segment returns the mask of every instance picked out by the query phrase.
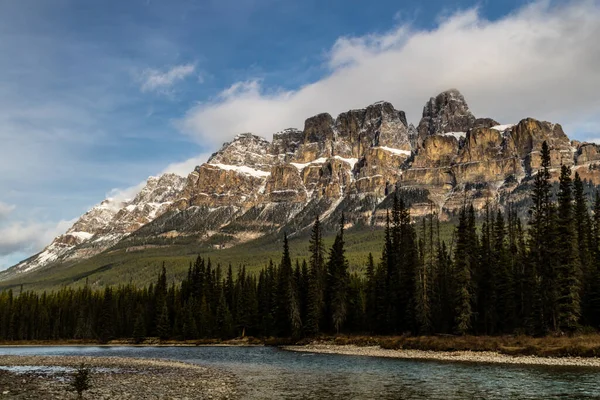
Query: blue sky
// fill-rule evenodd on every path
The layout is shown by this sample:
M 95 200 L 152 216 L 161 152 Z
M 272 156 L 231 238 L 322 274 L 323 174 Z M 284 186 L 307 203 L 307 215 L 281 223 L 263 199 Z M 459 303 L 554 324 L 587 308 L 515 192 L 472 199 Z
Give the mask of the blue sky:
M 290 125 L 301 128 L 303 119 L 322 110 L 334 113 L 385 99 L 407 112 L 410 121 L 418 124 L 421 108 L 429 96 L 451 87 L 459 87 L 477 116 L 490 116 L 508 123 L 529 116 L 563 123 L 569 135 L 582 139 L 599 138 L 598 100 L 600 56 L 596 39 L 600 34 L 599 1 L 539 2 L 505 1 L 356 1 L 210 0 L 206 1 L 110 0 L 5 0 L 0 3 L 0 270 L 37 251 L 68 226 L 70 222 L 116 189 L 133 187 L 148 177 L 170 169 L 184 174 L 237 132 L 250 131 L 267 136 Z

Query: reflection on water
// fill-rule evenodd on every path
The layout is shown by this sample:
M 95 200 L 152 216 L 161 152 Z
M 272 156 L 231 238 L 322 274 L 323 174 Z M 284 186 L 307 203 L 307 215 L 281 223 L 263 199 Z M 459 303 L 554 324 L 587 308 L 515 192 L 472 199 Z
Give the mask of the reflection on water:
M 0 356 L 5 354 L 26 355 L 77 355 L 164 358 L 214 366 L 234 372 L 241 381 L 245 399 L 442 399 L 549 399 L 554 398 L 569 399 L 600 398 L 600 370 L 587 368 L 454 363 L 431 361 L 402 360 L 289 352 L 267 347 L 0 347 Z

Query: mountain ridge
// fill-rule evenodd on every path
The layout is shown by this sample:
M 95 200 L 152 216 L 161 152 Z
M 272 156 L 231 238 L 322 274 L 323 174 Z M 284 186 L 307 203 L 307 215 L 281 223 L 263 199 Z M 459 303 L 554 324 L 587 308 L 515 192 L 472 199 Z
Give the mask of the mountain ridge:
M 571 142 L 559 124 L 526 118 L 515 124 L 501 124 L 490 118 L 478 118 L 472 114 L 462 94 L 454 88 L 428 99 L 418 126 L 408 124 L 405 113 L 384 101 L 339 114 L 335 119 L 326 112 L 307 118 L 303 130 L 289 128 L 275 134 L 272 141 L 250 133 L 243 133 L 226 143 L 186 177 L 169 174 L 150 178 L 134 199 L 119 204 L 106 200 L 86 213 L 64 234 L 59 236 L 41 252 L 0 274 L 1 280 L 70 260 L 84 259 L 116 246 L 163 245 L 166 239 L 191 238 L 200 242 L 210 242 L 218 248 L 228 247 L 284 229 L 291 234 L 304 230 L 318 214 L 325 223 L 344 213 L 349 225 L 380 225 L 384 222 L 386 200 L 392 192 L 399 192 L 410 199 L 412 215 L 419 216 L 434 210 L 448 216 L 467 201 L 480 210 L 487 201 L 501 205 L 525 201 L 521 188 L 526 187 L 540 164 L 536 156 L 544 140 L 550 145 L 552 169 L 566 163 L 595 185 L 600 183 L 600 152 L 596 144 Z

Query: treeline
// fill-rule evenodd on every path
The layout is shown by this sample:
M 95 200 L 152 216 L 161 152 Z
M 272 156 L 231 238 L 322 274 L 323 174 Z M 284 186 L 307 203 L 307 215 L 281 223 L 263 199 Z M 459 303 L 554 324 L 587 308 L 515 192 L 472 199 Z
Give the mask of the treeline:
M 167 271 L 163 268 L 155 284 L 140 289 L 131 284 L 100 290 L 67 288 L 51 293 L 20 292 L 17 296 L 11 291 L 0 293 L 0 340 L 86 339 L 107 341 L 113 338 L 133 338 L 139 341 L 148 336 L 170 339 L 230 338 L 247 335 L 261 337 L 311 337 L 327 332 L 424 335 L 437 333 L 490 335 L 512 333 L 538 335 L 600 328 L 600 198 L 597 194 L 591 215 L 580 177 L 564 165 L 561 169 L 557 196 L 552 195 L 549 150 L 545 142 L 541 150 L 542 166 L 535 176 L 531 196 L 532 202 L 526 230 L 515 210 L 508 207 L 505 213 L 487 206 L 478 220 L 473 206 L 462 207 L 452 240 L 446 242 L 440 238 L 440 223 L 436 215 L 429 215 L 416 223 L 412 222 L 408 206 L 397 196 L 387 216 L 382 254 L 376 260 L 370 254 L 363 274 L 349 274 L 344 248 L 344 221 L 342 217 L 334 243 L 328 251 L 324 250 L 320 221 L 316 220 L 312 228 L 308 260 L 291 262 L 287 237 L 284 236 L 282 258 L 276 266 L 272 261 L 257 275 L 247 274 L 243 265 L 234 273 L 231 266 L 225 271 L 199 256 L 189 268 L 187 276 L 180 284 L 167 284 Z

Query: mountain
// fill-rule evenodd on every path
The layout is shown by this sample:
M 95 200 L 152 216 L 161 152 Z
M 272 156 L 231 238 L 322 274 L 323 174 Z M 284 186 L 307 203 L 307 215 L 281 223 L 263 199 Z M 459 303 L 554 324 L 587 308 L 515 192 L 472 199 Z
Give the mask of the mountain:
M 178 199 L 185 182 L 185 178 L 174 174 L 165 174 L 159 177 L 149 177 L 146 183 L 134 199 L 121 201 L 110 198 L 106 199 L 79 218 L 65 233 L 59 236 L 41 252 L 1 273 L 0 279 L 6 279 L 18 274 L 31 271 L 49 265 L 74 260 L 88 258 L 105 250 L 133 232 L 162 214 L 167 210 L 174 200 Z
M 454 88 L 426 101 L 418 127 L 408 124 L 405 113 L 387 102 L 379 102 L 362 109 L 346 111 L 335 118 L 325 112 L 306 119 L 303 130 L 289 128 L 274 134 L 272 142 L 250 133 L 243 133 L 226 143 L 203 164 L 195 168 L 186 178 L 171 174 L 151 178 L 133 200 L 119 203 L 109 198 L 85 214 L 64 234 L 58 237 L 40 253 L 4 272 L 0 278 L 5 279 L 27 272 L 85 259 L 104 251 L 119 249 L 135 250 L 185 243 L 204 243 L 218 249 L 234 246 L 282 230 L 294 234 L 305 231 L 318 214 L 326 226 L 332 226 L 344 212 L 349 227 L 383 225 L 391 193 L 397 192 L 411 203 L 411 215 L 420 216 L 435 210 L 444 217 L 451 216 L 467 201 L 480 210 L 488 202 L 504 205 L 513 202 L 525 210 L 529 198 L 528 187 L 540 163 L 538 154 L 545 140 L 551 149 L 551 165 L 556 176 L 561 164 L 569 165 L 593 185 L 600 184 L 600 150 L 595 144 L 570 141 L 560 125 L 528 118 L 503 125 L 490 118 L 479 118 L 473 115 L 461 93 Z

